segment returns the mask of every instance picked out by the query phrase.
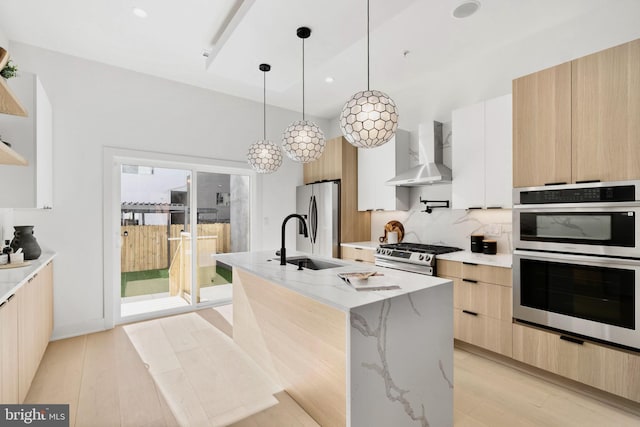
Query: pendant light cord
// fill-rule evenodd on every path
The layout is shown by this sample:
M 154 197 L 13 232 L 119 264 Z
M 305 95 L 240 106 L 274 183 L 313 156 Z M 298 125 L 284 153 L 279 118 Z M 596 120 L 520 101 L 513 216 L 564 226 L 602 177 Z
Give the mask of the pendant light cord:
M 305 40 L 303 37 L 302 42 L 302 114 L 303 122 L 305 119 L 305 50 L 304 48 L 305 44 Z
M 267 141 L 266 140 L 266 72 L 263 72 L 263 140 Z
M 370 2 L 371 1 L 367 0 L 367 89 L 369 92 L 370 88 L 370 35 L 370 11 L 369 4 Z

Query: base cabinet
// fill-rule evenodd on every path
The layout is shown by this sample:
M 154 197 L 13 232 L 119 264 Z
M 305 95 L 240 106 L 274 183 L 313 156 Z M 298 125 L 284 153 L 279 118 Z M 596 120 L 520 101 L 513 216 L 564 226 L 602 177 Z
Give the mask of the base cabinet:
M 444 260 L 437 260 L 437 276 L 451 279 L 454 283 L 454 338 L 510 357 L 512 353 L 512 306 L 511 269 L 507 268 Z
M 18 351 L 17 347 L 18 335 L 18 300 L 21 295 L 17 292 L 0 306 L 0 403 L 5 404 L 15 404 L 20 403 L 18 392 Z
M 24 401 L 48 344 L 53 329 L 53 266 L 51 262 L 37 273 L 0 307 L 0 403 L 20 403 Z
M 53 312 L 52 308 L 53 296 L 53 264 L 49 263 L 29 280 L 20 290 L 22 294 L 18 301 L 18 347 L 19 361 L 18 365 L 19 379 L 19 398 L 20 402 L 24 401 L 31 384 L 47 346 L 52 332 L 53 324 Z
M 568 340 L 561 334 L 515 323 L 513 327 L 513 358 L 517 360 L 605 391 L 640 403 L 640 355 L 588 342 L 576 342 Z
M 512 354 L 512 338 L 511 329 L 512 325 L 511 321 L 504 321 L 468 310 L 464 310 L 454 307 L 454 338 L 486 349 L 510 357 Z
M 375 255 L 374 257 L 375 249 L 368 249 L 359 247 L 347 246 L 342 246 L 341 251 L 341 258 L 344 259 L 358 262 L 373 263 L 375 262 Z

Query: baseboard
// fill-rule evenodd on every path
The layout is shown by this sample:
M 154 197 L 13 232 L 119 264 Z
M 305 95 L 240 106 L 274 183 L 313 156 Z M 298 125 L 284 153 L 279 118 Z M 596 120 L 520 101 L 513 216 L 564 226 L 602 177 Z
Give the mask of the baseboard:
M 567 378 L 558 375 L 524 363 L 503 355 L 455 339 L 454 342 L 455 347 L 468 352 L 504 365 L 549 382 L 575 392 L 592 398 L 598 400 L 618 409 L 640 416 L 640 403 L 627 399 Z
M 80 323 L 73 324 L 60 327 L 54 327 L 54 329 L 50 341 L 54 341 L 73 337 L 103 331 L 108 329 L 105 324 L 105 319 L 94 319 Z

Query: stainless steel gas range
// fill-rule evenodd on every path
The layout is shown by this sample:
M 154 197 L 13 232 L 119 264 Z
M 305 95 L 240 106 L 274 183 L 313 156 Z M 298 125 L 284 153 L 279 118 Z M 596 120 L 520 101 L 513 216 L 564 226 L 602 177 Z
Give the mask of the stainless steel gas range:
M 436 255 L 438 255 L 463 250 L 455 247 L 414 243 L 397 243 L 395 244 L 384 244 L 377 248 L 375 255 L 375 265 L 385 267 L 422 274 L 435 276 L 437 274 L 436 269 Z

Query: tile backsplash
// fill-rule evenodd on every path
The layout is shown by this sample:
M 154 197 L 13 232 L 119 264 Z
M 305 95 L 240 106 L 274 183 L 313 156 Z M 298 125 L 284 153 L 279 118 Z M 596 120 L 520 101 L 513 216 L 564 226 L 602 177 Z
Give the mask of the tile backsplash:
M 487 239 L 497 240 L 497 252 L 502 253 L 512 253 L 512 213 L 511 209 L 487 210 L 460 210 L 445 208 L 434 208 L 431 214 L 424 212 L 424 204 L 420 203 L 420 198 L 432 200 L 451 200 L 451 184 L 439 184 L 437 185 L 412 188 L 410 192 L 411 204 L 409 211 L 381 211 L 372 213 L 372 240 L 377 241 L 384 232 L 384 226 L 388 221 L 397 220 L 403 224 L 405 231 L 404 241 L 453 246 L 468 250 L 470 249 L 470 234 L 484 234 Z

